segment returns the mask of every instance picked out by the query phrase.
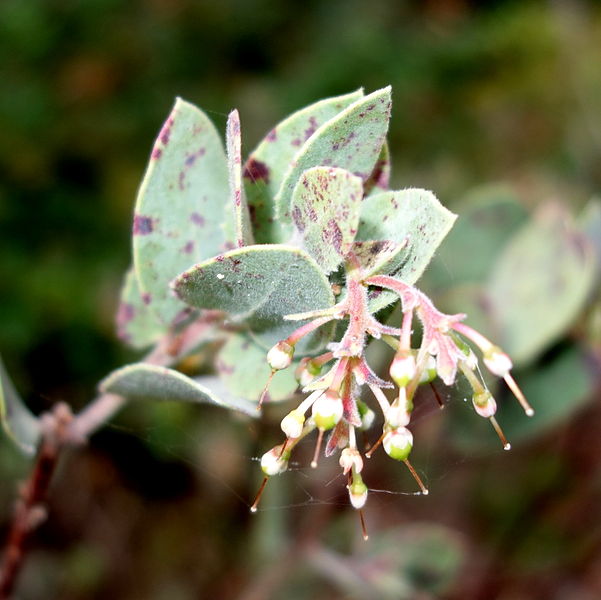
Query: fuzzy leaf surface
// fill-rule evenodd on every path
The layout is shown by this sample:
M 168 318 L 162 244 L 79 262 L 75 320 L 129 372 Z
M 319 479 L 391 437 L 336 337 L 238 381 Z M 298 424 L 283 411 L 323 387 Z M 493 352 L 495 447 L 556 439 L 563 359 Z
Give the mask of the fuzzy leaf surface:
M 241 334 L 233 334 L 221 349 L 217 357 L 216 365 L 220 378 L 229 392 L 235 396 L 245 398 L 257 402 L 270 375 L 271 370 L 267 364 L 265 349 L 253 342 L 248 336 Z M 299 386 L 294 376 L 295 367 L 292 365 L 287 369 L 276 372 L 269 387 L 269 397 L 273 402 L 289 398 Z
M 326 274 L 336 269 L 350 249 L 357 232 L 363 192 L 362 179 L 343 169 L 328 167 L 315 167 L 303 172 L 294 190 L 291 206 L 292 219 L 302 246 L 315 260 Z
M 121 368 L 111 373 L 101 382 L 99 387 L 102 392 L 117 394 L 130 400 L 157 401 L 168 401 L 215 404 L 230 409 L 236 410 L 252 416 L 256 416 L 256 405 L 243 399 L 231 397 L 225 400 L 209 387 L 172 369 L 141 363 L 135 363 Z
M 390 152 L 388 142 L 385 141 L 381 149 L 380 154 L 371 174 L 364 184 L 364 193 L 366 196 L 388 191 L 391 172 L 391 163 Z
M 173 283 L 173 288 L 179 297 L 189 305 L 200 308 L 219 309 L 244 318 L 250 329 L 262 345 L 270 346 L 304 323 L 282 321 L 283 315 L 331 307 L 335 301 L 328 281 L 315 261 L 299 248 L 283 245 L 255 245 L 234 250 L 218 256 L 197 265 L 180 275 Z M 307 349 L 319 348 L 329 340 L 331 329 L 326 326 L 310 336 L 298 346 Z
M 118 338 L 133 348 L 140 349 L 147 347 L 159 339 L 167 330 L 167 326 L 160 322 L 157 316 L 144 301 L 145 296 L 141 295 L 134 269 L 130 268 L 126 274 L 121 293 L 120 302 L 116 318 Z
M 25 454 L 34 455 L 38 440 L 40 436 L 40 421 L 30 411 L 23 402 L 16 391 L 8 375 L 0 357 L 0 419 L 4 430 L 15 443 Z
M 380 156 L 388 128 L 391 106 L 391 98 L 390 87 L 386 87 L 358 100 L 322 126 L 306 141 L 295 156 L 276 195 L 276 216 L 286 223 L 291 221 L 290 207 L 293 191 L 302 173 L 309 168 L 317 166 L 330 166 L 344 168 L 365 181 L 369 179 Z
M 273 128 L 250 155 L 244 167 L 244 181 L 248 202 L 252 210 L 253 229 L 258 243 L 284 242 L 288 239 L 290 227 L 284 228 L 279 220 L 274 219 L 275 213 L 274 198 L 295 156 L 301 147 L 320 127 L 363 96 L 362 89 L 348 94 L 321 100 L 294 113 Z
M 535 216 L 533 220 L 515 234 L 499 258 L 491 274 L 487 289 L 492 309 L 502 335 L 499 342 L 516 363 L 525 362 L 532 359 L 560 336 L 569 327 L 583 307 L 594 282 L 596 265 L 593 251 L 586 237 L 576 229 L 564 209 L 557 205 L 546 205 Z
M 235 239 L 235 243 L 238 247 L 253 244 L 253 236 L 251 227 L 249 210 L 242 182 L 241 134 L 240 121 L 238 111 L 234 109 L 228 116 L 226 131 L 226 145 L 229 177 L 230 201 L 234 216 L 233 223 L 235 230 L 229 237 Z
M 222 226 L 227 219 L 234 219 L 228 204 L 228 178 L 226 158 L 221 140 L 214 126 L 205 114 L 193 105 L 178 98 L 174 107 L 157 138 L 146 173 L 138 194 L 134 218 L 133 235 L 134 265 L 142 294 L 147 294 L 148 306 L 168 325 L 185 306 L 169 290 L 168 284 L 171 279 L 193 264 L 232 246 L 232 240 L 226 240 Z
M 442 205 L 430 191 L 410 188 L 405 190 L 386 192 L 368 197 L 363 201 L 357 240 L 388 240 L 404 246 L 404 253 L 402 264 L 398 266 L 398 256 L 392 255 L 389 263 L 378 267 L 381 273 L 393 274 L 407 283 L 412 284 L 417 281 L 432 258 L 437 248 L 453 225 L 456 216 Z

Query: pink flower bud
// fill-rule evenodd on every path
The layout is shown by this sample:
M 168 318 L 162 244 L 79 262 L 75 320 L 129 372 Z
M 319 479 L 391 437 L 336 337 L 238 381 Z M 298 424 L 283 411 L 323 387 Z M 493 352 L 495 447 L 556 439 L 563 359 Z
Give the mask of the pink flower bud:
M 504 377 L 508 374 L 512 367 L 512 362 L 508 355 L 499 348 L 495 346 L 493 346 L 485 352 L 483 356 L 483 362 L 491 373 L 499 377 Z
M 473 394 L 472 401 L 473 405 L 477 413 L 484 418 L 491 418 L 496 412 L 497 408 L 496 401 L 488 390 L 486 390 Z

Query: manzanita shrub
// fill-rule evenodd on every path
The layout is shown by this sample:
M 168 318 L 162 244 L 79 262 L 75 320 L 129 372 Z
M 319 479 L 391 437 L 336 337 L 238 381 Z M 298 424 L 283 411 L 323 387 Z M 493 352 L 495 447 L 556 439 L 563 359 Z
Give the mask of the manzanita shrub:
M 316 430 L 315 467 L 323 450 L 326 456 L 338 453 L 353 508 L 361 510 L 368 496 L 362 452 L 357 443 L 357 430 L 376 429 L 368 456 L 381 445 L 390 458 L 406 463 L 424 495 L 428 491 L 408 459 L 414 442 L 410 428 L 414 397 L 419 386 L 437 378 L 450 387 L 461 377 L 469 384 L 475 413 L 490 420 L 506 449 L 510 447 L 495 419 L 496 404 L 480 371 L 476 348 L 487 370 L 504 379 L 529 416 L 534 413 L 511 376 L 512 360 L 488 339 L 464 323 L 465 314 L 443 314 L 415 285 L 457 217 L 424 189 L 388 190 L 390 163 L 386 138 L 391 110 L 391 89 L 387 87 L 365 96 L 362 90 L 317 102 L 291 115 L 271 130 L 243 162 L 239 116 L 235 110 L 228 116 L 224 147 L 215 126 L 200 109 L 178 98 L 156 141 L 136 203 L 133 225 L 133 265 L 126 276 L 117 318 L 119 338 L 136 349 L 152 348 L 142 361 L 114 371 L 100 383 L 100 396 L 70 423 L 70 436 L 83 438 L 107 420 L 125 401 L 150 399 L 217 404 L 257 419 L 262 403 L 296 399 L 295 407 L 281 420 L 282 442 L 264 453 L 260 464 L 266 478 L 250 510 L 255 511 L 267 479 L 286 470 L 296 445 Z M 5 427 L 25 451 L 34 451 L 42 425 L 22 404 L 4 376 L 2 418 Z M 366 346 L 372 342 L 388 344 L 395 352 L 386 374 L 377 374 L 365 359 Z M 210 365 L 196 365 L 205 375 L 184 374 L 177 366 L 204 347 L 217 348 Z M 386 323 L 392 307 L 400 302 L 400 328 Z

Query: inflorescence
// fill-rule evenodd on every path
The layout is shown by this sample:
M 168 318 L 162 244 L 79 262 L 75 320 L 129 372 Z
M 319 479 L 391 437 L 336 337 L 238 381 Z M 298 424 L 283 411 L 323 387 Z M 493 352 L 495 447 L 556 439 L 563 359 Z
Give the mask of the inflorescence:
M 273 374 L 291 366 L 296 344 L 304 337 L 330 321 L 348 318 L 348 327 L 339 342 L 331 343 L 325 353 L 313 358 L 302 358 L 295 374 L 303 391 L 309 395 L 282 419 L 281 428 L 287 439 L 261 456 L 261 466 L 265 477 L 251 509 L 255 513 L 268 478 L 286 471 L 294 447 L 315 429 L 319 432 L 311 467 L 316 468 L 325 432 L 330 432 L 325 449 L 326 457 L 341 449 L 339 463 L 348 479 L 347 489 L 352 506 L 360 512 L 363 534 L 367 538 L 362 511 L 368 497 L 368 488 L 362 478 L 364 462 L 356 440 L 356 431 L 370 428 L 376 415 L 360 397 L 363 386 L 368 386 L 383 414 L 382 434 L 365 455 L 368 459 L 380 445 L 391 458 L 405 463 L 425 496 L 428 490 L 409 461 L 414 438 L 409 428 L 416 390 L 421 383 L 431 383 L 437 376 L 448 386 L 453 386 L 460 371 L 472 389 L 472 403 L 477 413 L 491 422 L 505 449 L 511 449 L 495 417 L 497 405 L 478 368 L 478 360 L 469 342 L 480 350 L 484 365 L 494 375 L 503 378 L 528 415 L 535 414 L 511 375 L 512 363 L 508 355 L 475 330 L 463 323 L 464 314 L 447 315 L 437 310 L 426 295 L 414 287 L 394 277 L 385 275 L 365 276 L 360 264 L 350 256 L 346 264 L 346 295 L 338 304 L 328 309 L 289 315 L 285 319 L 310 321 L 271 348 L 266 357 Z M 369 311 L 368 292 L 369 287 L 390 290 L 400 297 L 402 308 L 401 328 L 390 327 L 377 321 Z M 366 362 L 364 353 L 369 337 L 383 340 L 396 350 L 388 372 L 394 384 L 378 377 Z M 413 328 L 416 317 L 421 325 L 421 341 L 416 349 L 412 344 Z M 396 388 L 394 402 L 389 401 L 382 389 Z M 259 407 L 267 393 L 271 376 L 259 402 Z

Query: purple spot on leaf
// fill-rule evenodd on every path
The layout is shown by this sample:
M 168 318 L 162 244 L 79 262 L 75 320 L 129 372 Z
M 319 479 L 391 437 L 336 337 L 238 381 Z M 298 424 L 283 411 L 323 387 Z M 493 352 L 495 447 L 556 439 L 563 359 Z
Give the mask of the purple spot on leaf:
M 310 137 L 311 137 L 318 127 L 318 123 L 315 117 L 311 116 L 309 119 L 309 126 L 310 127 L 305 130 L 305 141 Z
M 162 153 L 162 149 L 158 147 L 155 147 L 153 151 L 152 150 L 151 158 L 155 160 L 157 160 L 161 157 Z
M 147 293 L 143 293 L 141 297 L 143 302 L 145 305 L 149 305 L 151 303 L 152 297 L 150 293 L 146 292 Z
M 125 325 L 132 320 L 135 316 L 135 308 L 132 304 L 128 303 L 122 303 L 119 307 L 117 315 L 117 323 L 120 328 Z
M 182 249 L 182 251 L 186 254 L 190 254 L 193 252 L 194 248 L 194 241 L 188 241 Z
M 276 128 L 274 128 L 267 134 L 266 139 L 267 141 L 272 142 L 276 141 L 277 139 L 277 133 Z
M 253 158 L 250 158 L 247 162 L 244 169 L 244 177 L 251 180 L 252 182 L 263 181 L 267 184 L 269 182 L 269 178 L 270 172 L 268 166 L 264 163 Z
M 204 147 L 201 147 L 195 152 L 191 154 L 187 155 L 186 159 L 185 160 L 185 166 L 187 167 L 191 167 L 199 157 L 203 156 L 206 152 Z
M 169 142 L 170 137 L 171 129 L 174 123 L 174 118 L 170 117 L 166 122 L 163 127 L 159 135 L 160 141 L 166 146 Z
M 292 218 L 298 230 L 302 233 L 305 229 L 305 224 L 302 218 L 302 212 L 298 206 L 294 206 L 292 210 Z
M 190 216 L 190 221 L 196 225 L 200 227 L 203 227 L 205 223 L 205 220 L 202 215 L 201 215 L 197 212 L 193 212 Z
M 146 235 L 152 233 L 154 227 L 153 223 L 153 219 L 149 217 L 140 215 L 135 215 L 133 225 L 133 235 Z

